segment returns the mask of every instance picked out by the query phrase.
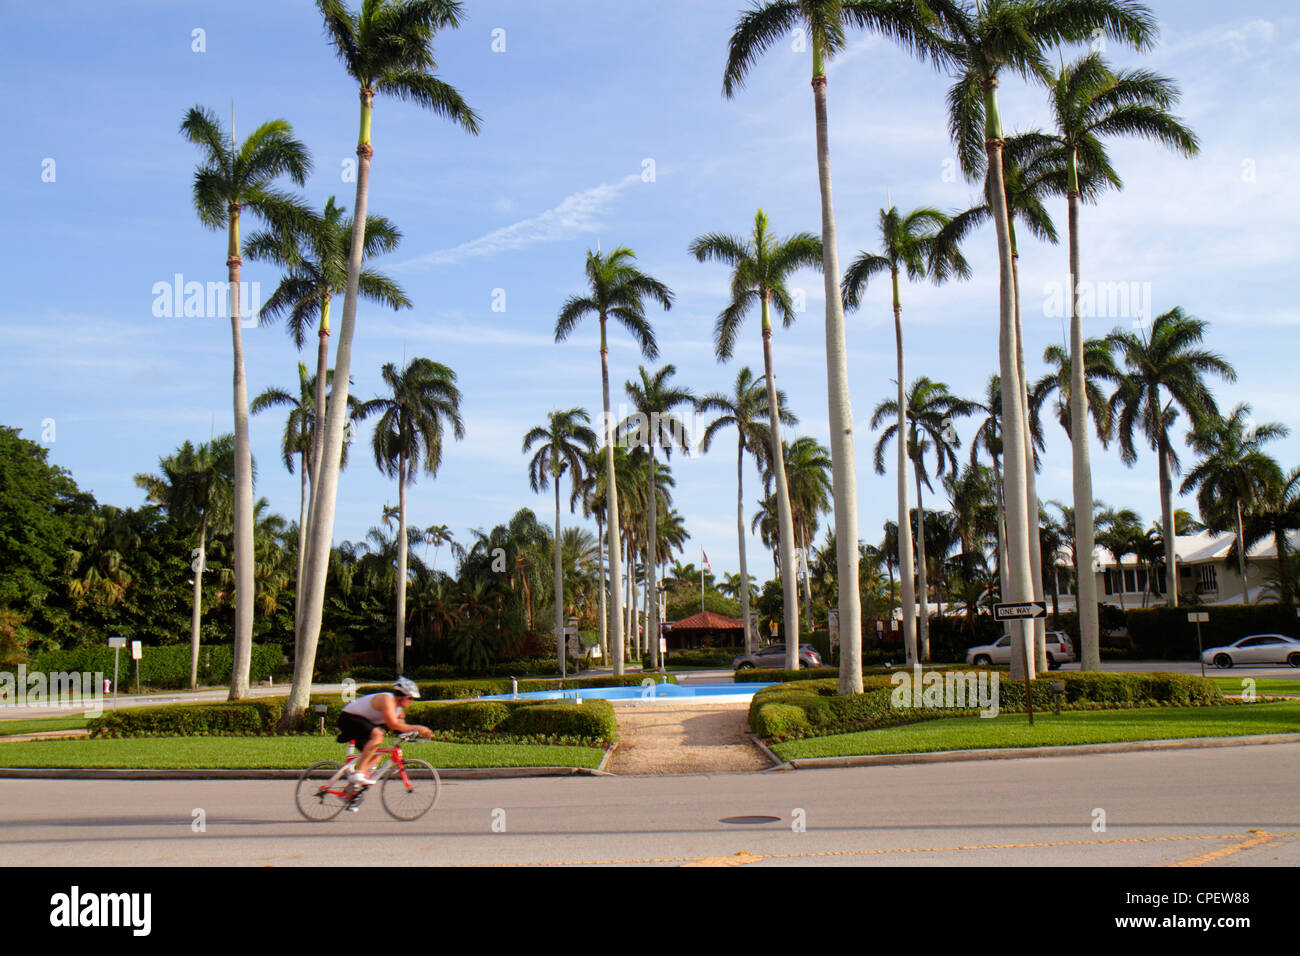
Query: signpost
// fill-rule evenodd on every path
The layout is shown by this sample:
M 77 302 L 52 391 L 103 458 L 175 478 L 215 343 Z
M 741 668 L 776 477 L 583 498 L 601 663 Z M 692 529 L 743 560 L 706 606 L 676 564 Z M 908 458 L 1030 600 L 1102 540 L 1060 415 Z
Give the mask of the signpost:
M 1203 652 L 1201 629 L 1200 625 L 1204 622 L 1208 622 L 1209 618 L 1208 612 L 1188 612 L 1188 621 L 1196 623 L 1196 627 L 1198 640 L 1198 656 L 1201 662 L 1201 676 L 1205 678 L 1205 666 Z
M 137 693 L 140 694 L 140 661 L 142 657 L 142 641 L 135 640 L 131 642 L 130 648 L 132 658 L 135 662 Z
M 114 676 L 112 685 L 113 695 L 113 706 L 116 710 L 118 683 L 118 665 L 120 649 L 126 645 L 126 638 L 119 636 L 109 638 L 108 642 L 110 647 L 114 649 Z
M 1045 602 L 1030 601 L 1017 603 L 1000 603 L 994 605 L 994 619 L 998 621 L 1019 620 L 1030 620 L 1046 616 L 1046 607 Z M 1033 717 L 1032 691 L 1030 677 L 1029 646 L 1032 640 L 1032 628 L 1028 634 L 1022 632 L 1022 661 L 1024 672 L 1028 721 L 1032 727 Z

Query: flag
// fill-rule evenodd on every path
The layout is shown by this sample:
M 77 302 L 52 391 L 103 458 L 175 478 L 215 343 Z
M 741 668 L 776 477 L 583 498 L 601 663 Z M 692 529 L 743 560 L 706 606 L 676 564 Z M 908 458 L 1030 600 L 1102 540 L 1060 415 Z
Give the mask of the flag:
M 702 550 L 702 556 L 703 562 L 705 566 L 708 570 L 711 575 L 712 573 L 712 569 L 707 557 L 707 554 Z

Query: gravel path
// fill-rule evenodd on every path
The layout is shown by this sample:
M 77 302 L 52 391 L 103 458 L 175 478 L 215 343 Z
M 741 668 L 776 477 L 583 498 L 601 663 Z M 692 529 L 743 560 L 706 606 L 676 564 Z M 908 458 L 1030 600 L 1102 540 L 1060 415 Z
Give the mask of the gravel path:
M 648 705 L 643 709 L 620 707 L 615 709 L 621 740 L 606 769 L 617 774 L 697 774 L 764 770 L 772 764 L 749 740 L 747 720 L 748 702 L 715 704 Z

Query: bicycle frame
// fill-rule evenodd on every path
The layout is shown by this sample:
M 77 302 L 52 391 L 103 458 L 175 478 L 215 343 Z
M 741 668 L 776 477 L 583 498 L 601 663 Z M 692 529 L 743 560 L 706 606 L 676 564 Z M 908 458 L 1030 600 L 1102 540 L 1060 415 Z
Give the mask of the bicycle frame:
M 364 790 L 349 790 L 351 783 L 346 784 L 342 790 L 335 789 L 336 784 L 349 773 L 360 753 L 353 744 L 348 744 L 345 760 L 339 770 L 324 784 L 319 788 L 318 793 L 329 793 L 345 799 L 351 799 Z M 390 748 L 381 748 L 376 752 L 383 757 L 370 776 L 377 782 L 384 773 L 391 773 L 395 769 L 400 775 L 404 783 L 409 789 L 410 781 L 406 774 L 401 745 L 397 744 Z

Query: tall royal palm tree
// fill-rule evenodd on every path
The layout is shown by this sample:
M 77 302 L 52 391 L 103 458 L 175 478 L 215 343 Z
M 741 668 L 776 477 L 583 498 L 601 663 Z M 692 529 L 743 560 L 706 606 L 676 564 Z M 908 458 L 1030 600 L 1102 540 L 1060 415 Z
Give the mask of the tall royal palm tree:
M 780 537 L 779 554 L 783 592 L 787 669 L 798 669 L 799 625 L 793 525 L 785 465 L 781 451 L 781 409 L 774 373 L 771 314 L 774 306 L 788 329 L 797 314 L 785 282 L 800 267 L 820 268 L 824 262 L 822 244 L 808 232 L 780 238 L 770 233 L 767 216 L 760 210 L 756 213 L 754 231 L 750 239 L 716 233 L 700 236 L 691 243 L 690 252 L 700 261 L 718 260 L 732 267 L 732 302 L 719 314 L 714 327 L 715 354 L 719 361 L 730 360 L 744 319 L 756 304 L 760 311 L 770 446 L 770 460 L 774 474 Z
M 358 166 L 347 277 L 335 364 L 341 403 L 326 409 L 323 465 L 313 477 L 303 622 L 303 653 L 295 665 L 294 678 L 282 723 L 286 727 L 299 720 L 307 705 L 323 609 L 337 495 L 339 458 L 344 436 L 346 403 L 351 373 L 351 354 L 365 243 L 372 150 L 371 131 L 374 96 L 379 93 L 409 101 L 450 120 L 474 135 L 479 131 L 479 119 L 457 90 L 437 77 L 432 45 L 438 31 L 459 26 L 462 5 L 456 0 L 366 0 L 355 14 L 340 0 L 316 0 L 326 32 L 349 77 L 357 84 L 360 98 L 360 124 L 357 148 Z
M 193 202 L 201 223 L 208 228 L 227 232 L 228 297 L 234 362 L 233 389 L 235 474 L 233 504 L 235 592 L 235 624 L 233 666 L 229 696 L 232 701 L 248 696 L 254 609 L 254 514 L 252 462 L 248 417 L 248 399 L 242 343 L 241 290 L 242 247 L 240 237 L 241 216 L 248 214 L 285 228 L 304 221 L 309 213 L 301 203 L 278 190 L 274 184 L 283 176 L 302 186 L 312 166 L 306 146 L 294 138 L 291 125 L 280 119 L 261 124 L 239 145 L 232 130 L 227 138 L 212 110 L 196 105 L 184 117 L 179 132 L 202 150 L 203 159 L 194 176 Z
M 269 229 L 250 236 L 246 251 L 251 259 L 273 262 L 287 272 L 260 312 L 265 325 L 283 317 L 294 344 L 301 350 L 311 325 L 317 326 L 318 338 L 314 406 L 322 411 L 314 417 L 311 439 L 311 467 L 304 471 L 310 476 L 323 446 L 325 418 L 328 410 L 326 392 L 332 298 L 346 293 L 349 248 L 354 224 L 331 195 L 321 214 L 314 214 L 299 230 Z M 372 269 L 363 268 L 358 283 L 358 295 L 396 310 L 412 307 L 409 298 L 393 279 Z M 396 250 L 402 233 L 385 217 L 369 216 L 365 227 L 363 254 L 364 260 Z
M 1176 86 L 1168 79 L 1145 70 L 1122 70 L 1113 74 L 1100 54 L 1095 52 L 1062 66 L 1060 72 L 1050 78 L 1049 93 L 1056 129 L 1052 137 L 1065 173 L 1063 188 L 1068 203 L 1069 259 L 1071 290 L 1071 418 L 1077 427 L 1071 428 L 1075 504 L 1092 500 L 1089 433 L 1081 424 L 1087 419 L 1090 396 L 1086 387 L 1088 347 L 1084 341 L 1080 303 L 1081 271 L 1079 214 L 1081 200 L 1095 199 L 1096 190 L 1088 190 L 1084 182 L 1090 174 L 1119 188 L 1122 183 L 1112 167 L 1102 141 L 1110 136 L 1134 136 L 1157 141 L 1189 157 L 1200 149 L 1195 134 L 1168 111 L 1180 96 Z M 1081 664 L 1084 670 L 1100 668 L 1099 631 L 1094 580 L 1080 582 Z M 1090 509 L 1076 507 L 1076 517 L 1081 523 L 1075 535 L 1085 553 L 1090 553 L 1096 530 L 1089 526 Z
M 1149 332 L 1116 330 L 1111 336 L 1126 367 L 1118 386 L 1109 403 L 1121 447 L 1121 459 L 1128 465 L 1136 461 L 1135 430 L 1140 430 L 1157 456 L 1163 529 L 1174 529 L 1172 474 L 1178 470 L 1178 461 L 1168 433 L 1180 408 L 1192 425 L 1218 415 L 1217 405 L 1205 378 L 1215 374 L 1232 383 L 1237 377 L 1232 365 L 1215 353 L 1199 348 L 1207 322 L 1187 315 L 1177 307 L 1155 318 Z M 1168 605 L 1178 607 L 1178 583 L 1174 532 L 1164 536 Z
M 830 170 L 826 63 L 845 48 L 848 28 L 856 27 L 876 32 L 939 62 L 940 46 L 930 28 L 933 18 L 924 3 L 887 0 L 771 0 L 757 4 L 741 14 L 731 36 L 722 90 L 727 98 L 734 96 L 761 55 L 776 44 L 784 42 L 797 26 L 803 29 L 811 42 L 813 94 L 822 231 L 822 268 L 824 281 L 828 407 L 830 421 L 838 579 L 857 581 L 859 556 L 853 422 L 848 380 L 847 355 Z M 842 645 L 839 693 L 861 693 L 861 608 L 858 588 L 845 587 L 838 590 L 840 631 L 846 638 Z M 787 667 L 797 667 L 797 630 L 791 630 L 786 639 Z M 787 629 L 793 624 L 790 591 L 786 592 Z
M 582 407 L 548 413 L 548 425 L 534 427 L 524 436 L 522 451 L 526 453 L 537 443 L 542 443 L 528 465 L 530 486 L 534 492 L 544 490 L 553 480 L 555 488 L 555 531 L 553 540 L 554 602 L 554 620 L 559 672 L 564 677 L 567 661 L 564 634 L 564 585 L 562 567 L 562 541 L 560 503 L 560 479 L 567 470 L 575 495 L 583 482 L 584 455 L 595 449 L 598 443 L 595 433 L 588 425 L 591 419 Z M 571 513 L 574 506 L 571 496 Z
M 624 326 L 637 340 L 644 358 L 652 360 L 659 356 L 653 328 L 645 312 L 646 299 L 658 302 L 666 311 L 672 307 L 673 294 L 667 286 L 636 268 L 634 252 L 622 246 L 606 254 L 588 252 L 584 271 L 591 288 L 587 295 L 569 297 L 556 319 L 555 342 L 565 341 L 588 314 L 599 318 L 603 411 L 602 437 L 605 447 L 606 515 L 610 569 L 610 599 L 613 626 L 612 647 L 614 673 L 620 675 L 624 673 L 624 648 L 621 543 L 622 539 L 619 516 L 618 478 L 616 470 L 614 424 L 610 404 L 607 322 L 612 318 Z
M 233 499 L 235 448 L 234 436 L 227 434 L 195 447 L 188 440 L 174 454 L 159 460 L 160 474 L 136 474 L 135 483 L 146 491 L 149 500 L 163 508 L 173 523 L 188 532 L 197 525 L 198 541 L 192 564 L 194 578 L 191 620 L 191 663 L 190 686 L 193 690 L 197 685 L 202 605 L 202 578 L 206 567 L 208 531 L 225 532 L 229 526 Z
M 882 241 L 881 253 L 862 252 L 850 265 L 844 277 L 842 294 L 846 311 L 859 307 L 868 284 L 873 277 L 888 271 L 891 283 L 896 349 L 896 373 L 898 429 L 905 432 L 905 373 L 900 280 L 904 271 L 909 282 L 929 278 L 939 284 L 951 275 L 969 277 L 969 267 L 958 248 L 950 217 L 935 209 L 922 207 L 903 215 L 892 205 L 888 210 L 881 210 L 879 225 Z M 897 494 L 899 538 L 898 562 L 902 591 L 904 644 L 910 659 L 915 659 L 916 641 L 916 613 L 907 467 L 906 443 L 899 441 L 897 448 Z
M 831 481 L 832 463 L 828 450 L 811 437 L 803 436 L 791 443 L 783 446 L 783 457 L 786 462 L 795 547 L 802 565 L 804 588 L 805 625 L 810 632 L 813 627 L 812 598 L 807 553 L 815 536 L 818 516 L 830 509 L 833 490 Z
M 456 375 L 449 367 L 425 358 L 414 358 L 402 371 L 390 362 L 382 366 L 381 375 L 391 394 L 362 403 L 357 412 L 358 419 L 380 414 L 371 442 L 377 467 L 386 475 L 398 479 L 399 511 L 396 592 L 396 670 L 399 675 L 404 672 L 407 570 L 409 545 L 407 525 L 407 486 L 414 483 L 421 471 L 435 478 L 442 462 L 445 431 L 448 425 L 457 440 L 464 438 L 464 427 L 460 412 L 461 392 L 455 384 Z
M 291 475 L 294 471 L 294 456 L 299 458 L 300 497 L 295 612 L 295 650 L 300 650 L 301 627 L 300 622 L 304 566 L 306 557 L 306 547 L 310 478 L 314 466 L 313 449 L 313 434 L 320 422 L 315 408 L 321 389 L 317 376 L 308 374 L 305 364 L 298 362 L 298 395 L 277 387 L 268 388 L 253 399 L 249 412 L 256 414 L 271 408 L 286 406 L 290 409 L 282 439 L 282 460 Z M 354 419 L 358 406 L 355 397 L 349 396 L 348 401 Z M 348 444 L 343 445 L 341 467 L 346 467 L 348 448 Z M 327 369 L 325 377 L 328 385 L 332 380 L 332 370 Z
M 1263 443 L 1288 436 L 1290 429 L 1279 423 L 1253 424 L 1250 418 L 1250 405 L 1238 404 L 1226 418 L 1214 416 L 1200 422 L 1189 431 L 1186 441 L 1201 458 L 1186 476 L 1179 490 L 1182 495 L 1196 489 L 1198 506 L 1206 524 L 1224 524 L 1223 518 L 1234 519 L 1239 570 L 1242 581 L 1242 604 L 1249 603 L 1243 511 L 1249 512 L 1266 496 L 1270 487 L 1282 483 L 1282 470 L 1276 461 L 1262 450 Z
M 1042 0 L 1032 3 L 1021 0 L 932 0 L 942 19 L 948 39 L 944 52 L 956 63 L 958 77 L 948 93 L 949 124 L 962 169 L 969 178 L 985 180 L 995 226 L 999 260 L 999 342 L 1006 499 L 1009 593 L 1003 599 L 1020 603 L 1034 594 L 1029 524 L 1038 517 L 1036 505 L 1031 516 L 1027 486 L 1030 457 L 1027 435 L 1025 385 L 1017 357 L 1020 349 L 1016 328 L 1014 260 L 1003 163 L 1004 136 L 997 94 L 1000 76 L 1006 70 L 1046 84 L 1051 77 L 1046 48 L 1091 37 L 1107 37 L 1145 50 L 1155 44 L 1156 20 L 1144 5 L 1130 0 Z M 1012 675 L 1018 677 L 1027 655 L 1012 653 Z M 1016 647 L 1033 633 L 1033 627 L 1021 627 Z
M 652 669 L 659 668 L 659 629 L 656 582 L 656 573 L 658 542 L 657 513 L 656 450 L 662 449 L 666 458 L 670 458 L 674 448 L 690 454 L 690 439 L 686 425 L 673 410 L 684 405 L 695 406 L 695 398 L 689 389 L 672 385 L 669 381 L 676 372 L 675 366 L 668 364 L 652 375 L 642 365 L 639 369 L 640 382 L 627 381 L 624 386 L 635 412 L 618 427 L 623 442 L 648 449 L 648 517 L 645 541 L 647 580 L 646 590 L 648 619 L 647 631 Z
M 749 582 L 743 500 L 744 457 L 747 450 L 754 456 L 761 470 L 771 457 L 768 393 L 765 382 L 754 379 L 752 371 L 746 366 L 739 369 L 732 394 L 713 393 L 701 399 L 698 408 L 702 414 L 717 413 L 717 417 L 707 426 L 700 443 L 700 450 L 707 453 L 715 437 L 726 427 L 737 428 L 737 529 L 741 580 Z M 752 653 L 756 636 L 750 629 L 750 590 L 748 586 L 739 589 L 745 628 L 745 649 Z M 778 389 L 777 396 L 780 422 L 787 425 L 797 424 L 797 418 L 789 411 L 786 395 Z
M 906 429 L 899 427 L 897 402 L 893 399 L 882 401 L 874 411 L 869 425 L 874 431 L 888 419 L 893 419 L 881 434 L 874 449 L 874 464 L 878 474 L 884 474 L 884 450 L 891 438 L 905 442 L 912 464 L 917 496 L 916 565 L 919 591 L 918 642 L 915 660 L 928 660 L 930 656 L 927 566 L 925 544 L 925 513 L 922 498 L 922 484 L 932 489 L 929 470 L 925 463 L 925 453 L 933 447 L 936 465 L 934 474 L 941 478 L 947 470 L 959 471 L 954 450 L 961 445 L 954 426 L 955 418 L 971 415 L 976 409 L 975 404 L 952 395 L 944 383 L 934 382 L 924 375 L 913 382 L 907 393 L 905 413 Z

